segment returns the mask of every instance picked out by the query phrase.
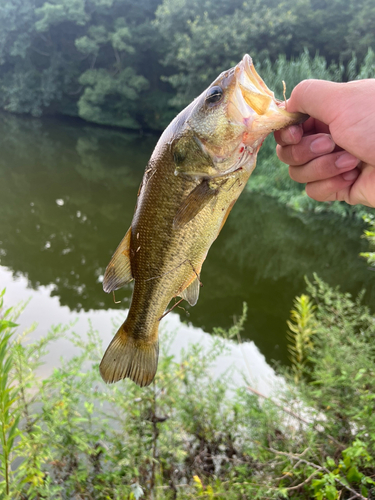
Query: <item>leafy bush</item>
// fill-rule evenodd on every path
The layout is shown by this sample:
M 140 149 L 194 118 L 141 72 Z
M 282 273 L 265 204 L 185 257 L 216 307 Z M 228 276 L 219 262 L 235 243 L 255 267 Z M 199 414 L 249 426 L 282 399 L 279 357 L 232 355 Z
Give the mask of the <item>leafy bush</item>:
M 259 66 L 260 61 L 278 61 L 272 71 L 277 73 L 283 53 L 289 62 L 302 55 L 305 49 L 321 55 L 320 66 L 307 69 L 307 73 L 325 78 L 332 61 L 336 62 L 334 78 L 355 78 L 368 49 L 375 46 L 373 23 L 374 11 L 372 0 L 320 2 L 310 0 L 226 1 L 218 0 L 83 0 L 3 0 L 0 12 L 0 107 L 8 111 L 38 116 L 49 112 L 68 115 L 77 115 L 89 121 L 137 129 L 146 128 L 160 131 L 167 125 L 171 117 L 201 92 L 221 71 L 236 64 L 246 52 L 250 52 Z M 360 71 L 361 77 L 370 77 L 375 72 L 369 58 L 366 71 Z M 298 65 L 287 65 L 296 84 L 299 71 Z M 359 60 L 352 60 L 346 72 L 340 62 L 348 63 L 354 50 Z M 282 79 L 289 79 L 288 74 L 284 73 Z
M 375 218 L 373 214 L 368 214 L 363 217 L 365 222 L 369 224 L 369 228 L 364 231 L 363 237 L 369 241 L 371 250 L 375 249 Z M 373 271 L 375 267 L 375 251 L 370 251 L 368 252 L 364 252 L 360 253 L 360 256 L 365 258 Z
M 233 387 L 229 372 L 219 379 L 213 377 L 212 370 L 218 355 L 224 351 L 230 339 L 239 337 L 246 313 L 228 332 L 218 328 L 209 348 L 194 345 L 182 353 L 178 362 L 168 353 L 171 335 L 163 338 L 163 351 L 156 379 L 150 387 L 141 389 L 129 381 L 105 387 L 98 374 L 98 364 L 102 350 L 98 334 L 90 329 L 85 339 L 56 327 L 44 339 L 24 344 L 24 337 L 14 337 L 13 311 L 9 308 L 0 319 L 1 411 L 2 435 L 0 496 L 5 499 L 84 499 L 187 499 L 191 498 L 222 499 L 266 498 L 317 499 L 371 499 L 375 493 L 375 415 L 373 411 L 375 396 L 375 318 L 361 301 L 330 287 L 316 276 L 313 282 L 307 281 L 307 294 L 297 298 L 289 324 L 289 340 L 292 346 L 292 367 L 283 369 L 286 385 L 268 399 L 250 386 Z M 53 348 L 52 341 L 63 334 L 68 335 L 78 353 L 42 382 L 35 373 L 47 348 Z

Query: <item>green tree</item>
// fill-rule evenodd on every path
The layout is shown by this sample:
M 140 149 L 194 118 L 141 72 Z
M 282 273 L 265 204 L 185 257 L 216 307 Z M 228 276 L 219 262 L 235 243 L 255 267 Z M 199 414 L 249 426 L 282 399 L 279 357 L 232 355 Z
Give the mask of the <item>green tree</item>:
M 160 80 L 160 74 L 158 34 L 151 22 L 159 0 L 141 0 L 135 3 L 129 0 L 58 0 L 47 2 L 41 0 L 21 2 L 17 0 L 7 0 L 0 12 L 0 83 L 1 89 L 0 106 L 9 111 L 20 113 L 30 113 L 35 116 L 48 112 L 77 115 L 89 121 L 138 129 L 143 126 L 163 128 L 168 120 L 167 85 Z M 148 88 L 147 99 L 143 98 Z M 165 109 L 160 109 L 162 102 Z
M 344 79 L 357 70 L 369 48 L 375 47 L 374 8 L 372 0 L 361 0 L 355 4 L 349 0 L 238 0 L 231 2 L 220 0 L 75 0 L 4 0 L 0 10 L 0 107 L 12 112 L 33 114 L 54 113 L 80 116 L 88 121 L 137 129 L 142 128 L 162 130 L 177 112 L 205 88 L 221 71 L 236 64 L 246 51 L 259 63 L 269 59 L 272 65 L 281 54 L 289 61 L 300 56 L 305 48 L 312 54 L 318 53 L 330 63 L 349 62 L 353 51 L 358 51 L 358 62 L 341 75 Z
M 375 49 L 375 3 L 371 0 L 361 0 L 355 4 L 355 11 L 353 12 L 353 16 L 349 24 L 346 37 L 350 50 L 355 51 L 361 60 L 365 56 L 369 48 Z

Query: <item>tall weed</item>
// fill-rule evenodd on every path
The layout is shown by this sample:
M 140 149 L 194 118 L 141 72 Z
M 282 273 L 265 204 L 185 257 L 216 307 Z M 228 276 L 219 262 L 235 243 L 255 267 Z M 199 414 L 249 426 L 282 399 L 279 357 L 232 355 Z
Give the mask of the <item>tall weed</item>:
M 171 334 L 163 334 L 163 349 L 156 379 L 152 385 L 142 389 L 128 380 L 111 386 L 104 385 L 97 372 L 102 349 L 98 333 L 90 329 L 85 339 L 61 328 L 55 328 L 43 339 L 26 343 L 12 334 L 15 323 L 7 323 L 11 310 L 6 312 L 1 321 L 2 404 L 0 417 L 3 430 L 0 473 L 2 498 L 25 499 L 172 499 L 210 498 L 214 499 L 327 499 L 372 498 L 375 493 L 375 424 L 373 408 L 375 399 L 374 318 L 360 296 L 356 299 L 330 287 L 316 276 L 313 282 L 307 281 L 307 293 L 296 299 L 289 324 L 292 349 L 292 368 L 284 371 L 285 383 L 275 397 L 259 399 L 247 386 L 233 387 L 230 370 L 219 378 L 214 376 L 213 369 L 220 353 L 225 352 L 230 338 L 238 338 L 245 319 L 244 314 L 228 332 L 218 328 L 210 346 L 193 345 L 181 353 L 179 361 L 169 354 Z M 71 360 L 63 361 L 46 380 L 40 380 L 35 373 L 47 349 L 53 349 L 53 340 L 62 334 L 70 338 L 76 353 Z

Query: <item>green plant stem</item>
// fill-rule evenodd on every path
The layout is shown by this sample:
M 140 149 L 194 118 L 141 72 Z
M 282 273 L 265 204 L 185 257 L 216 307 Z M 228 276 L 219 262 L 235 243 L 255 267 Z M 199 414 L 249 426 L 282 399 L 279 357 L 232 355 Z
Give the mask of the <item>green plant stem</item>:
M 297 460 L 315 469 L 316 469 L 317 473 L 322 471 L 328 474 L 330 474 L 329 470 L 323 466 L 319 466 L 312 462 L 302 459 L 300 455 L 295 455 L 291 453 L 278 451 L 270 447 L 263 447 L 268 451 L 270 451 L 275 454 L 285 456 L 293 460 Z M 335 481 L 339 483 L 343 487 L 354 495 L 352 498 L 358 498 L 362 500 L 370 500 L 359 493 L 358 493 L 349 486 L 344 483 L 336 477 L 334 477 Z
M 157 427 L 156 410 L 156 384 L 154 379 L 153 386 L 152 409 L 152 427 L 153 433 L 152 456 L 151 478 L 150 485 L 150 495 L 152 500 L 154 499 L 155 477 L 156 460 L 157 452 L 157 444 L 158 436 L 159 432 Z
M 285 412 L 289 414 L 300 421 L 308 425 L 312 423 L 302 417 L 286 407 L 278 403 L 274 400 L 266 396 L 255 389 L 247 385 L 247 389 L 256 395 L 262 398 L 270 401 L 276 406 Z M 345 450 L 346 446 L 338 441 L 332 436 L 320 430 L 314 425 L 313 427 L 315 431 L 323 434 L 341 448 Z
M 4 463 L 5 468 L 5 472 L 6 490 L 7 495 L 9 496 L 10 491 L 9 476 L 9 463 L 8 458 L 7 445 L 5 427 L 5 419 L 3 419 L 2 424 L 3 445 L 4 460 L 5 464 Z M 2 413 L 3 413 L 4 416 L 4 410 Z

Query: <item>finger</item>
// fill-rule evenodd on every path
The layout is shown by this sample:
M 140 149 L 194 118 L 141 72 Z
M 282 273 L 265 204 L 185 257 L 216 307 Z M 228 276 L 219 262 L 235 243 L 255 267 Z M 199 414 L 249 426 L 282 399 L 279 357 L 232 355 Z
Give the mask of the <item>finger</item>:
M 293 90 L 287 106 L 288 111 L 293 112 L 297 111 L 308 114 L 321 122 L 329 125 L 330 132 L 336 143 L 344 149 L 354 155 L 360 156 L 362 161 L 372 164 L 374 155 L 373 151 L 373 140 L 363 140 L 363 134 L 373 134 L 373 128 L 371 122 L 373 115 L 372 110 L 375 85 L 374 79 L 369 79 L 343 83 L 339 83 L 313 79 L 300 82 Z
M 310 117 L 309 119 L 305 121 L 302 125 L 303 130 L 305 134 L 320 133 L 326 133 L 326 134 L 330 133 L 329 126 L 322 122 L 314 118 Z
M 303 131 L 301 126 L 297 125 L 293 125 L 283 129 L 274 132 L 274 136 L 277 143 L 282 146 L 290 145 L 299 143 L 303 135 Z
M 318 157 L 304 165 L 300 166 L 289 166 L 289 176 L 295 181 L 301 183 L 308 183 L 331 178 L 353 169 L 360 163 L 360 160 L 346 152 L 332 153 Z
M 342 201 L 348 199 L 343 197 L 349 194 L 349 189 L 358 177 L 360 169 L 356 168 L 355 169 L 340 175 L 328 179 L 312 182 L 307 184 L 305 189 L 308 196 L 318 201 L 334 201 L 338 199 Z
M 314 135 L 303 137 L 299 143 L 282 147 L 283 146 L 277 145 L 276 152 L 280 160 L 289 165 L 303 165 L 309 162 L 319 156 L 330 153 L 335 149 L 335 144 L 330 135 L 328 134 L 318 134 Z
M 360 204 L 371 207 L 375 207 L 375 192 L 373 188 L 375 184 L 375 165 L 371 165 L 363 162 L 361 162 L 358 167 L 360 174 L 351 187 L 347 198 L 344 198 L 344 201 L 351 204 Z
M 289 127 L 274 132 L 274 136 L 277 143 L 282 146 L 296 144 L 300 141 L 303 135 L 310 135 L 314 133 L 322 133 L 329 134 L 329 127 L 325 124 L 313 118 L 309 118 L 307 121 L 302 124 L 298 125 L 292 125 Z

